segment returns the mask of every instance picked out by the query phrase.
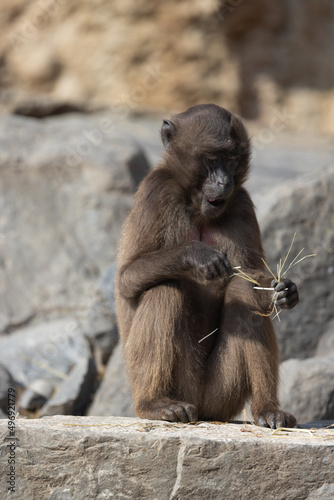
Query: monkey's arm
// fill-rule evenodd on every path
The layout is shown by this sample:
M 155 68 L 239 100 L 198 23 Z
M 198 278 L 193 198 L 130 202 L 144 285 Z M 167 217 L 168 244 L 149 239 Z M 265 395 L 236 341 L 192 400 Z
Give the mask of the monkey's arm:
M 249 287 L 252 288 L 251 301 L 256 312 L 265 313 L 271 311 L 275 305 L 283 309 L 292 309 L 298 304 L 299 300 L 297 285 L 289 279 L 282 279 L 279 283 L 270 275 L 263 270 L 254 270 L 248 269 L 244 271 L 248 277 L 252 278 L 256 283 L 249 283 Z M 240 272 L 240 276 L 236 276 L 236 278 L 244 281 L 243 276 Z
M 146 290 L 167 280 L 174 279 L 178 279 L 184 271 L 184 267 L 178 256 L 175 248 L 166 250 L 164 249 L 152 252 L 134 259 L 120 267 L 117 278 L 117 286 L 121 295 L 126 298 L 131 299 L 137 298 Z M 180 248 L 176 249 L 180 251 Z
M 283 309 L 292 309 L 298 304 L 299 300 L 297 285 L 289 279 L 282 279 L 278 282 L 263 268 L 259 265 L 259 269 L 250 268 L 245 266 L 240 266 L 240 274 L 237 269 L 235 273 L 236 274 L 235 278 L 246 284 L 249 290 L 249 300 L 253 307 L 254 311 L 264 314 L 268 313 L 273 310 L 274 305 L 278 306 Z M 254 281 L 253 282 L 249 282 L 249 278 Z
M 168 249 L 162 249 L 145 254 L 141 256 L 135 257 L 129 262 L 121 267 L 118 274 L 118 288 L 121 294 L 127 298 L 135 298 L 148 289 L 166 280 L 176 280 L 184 278 L 201 282 L 209 281 L 221 278 L 227 282 L 232 274 L 232 269 L 224 254 L 216 249 L 209 246 L 198 241 L 193 241 L 184 244 L 180 244 Z
M 248 296 L 255 311 L 265 314 L 273 309 L 274 304 L 282 308 L 290 309 L 296 306 L 299 301 L 298 291 L 295 283 L 288 279 L 283 279 L 278 283 L 268 271 L 264 262 L 264 252 L 262 247 L 260 230 L 255 213 L 254 207 L 247 191 L 241 190 L 234 209 L 235 219 L 235 225 L 228 229 L 233 235 L 232 241 L 237 241 L 237 245 L 233 250 L 235 257 L 231 261 L 245 274 L 236 278 L 248 284 L 249 288 L 253 292 Z M 247 276 L 252 279 L 256 283 L 251 283 L 244 280 Z M 240 229 L 237 234 L 233 234 L 233 231 L 236 225 Z M 243 249 L 242 253 L 239 249 Z M 236 274 L 239 270 L 235 270 Z

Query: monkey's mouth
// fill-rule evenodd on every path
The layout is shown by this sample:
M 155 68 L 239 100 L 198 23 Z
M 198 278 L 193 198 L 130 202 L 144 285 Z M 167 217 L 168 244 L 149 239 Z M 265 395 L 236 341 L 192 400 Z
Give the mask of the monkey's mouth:
M 208 198 L 207 201 L 209 204 L 215 207 L 221 207 L 225 202 L 225 200 L 223 199 Z

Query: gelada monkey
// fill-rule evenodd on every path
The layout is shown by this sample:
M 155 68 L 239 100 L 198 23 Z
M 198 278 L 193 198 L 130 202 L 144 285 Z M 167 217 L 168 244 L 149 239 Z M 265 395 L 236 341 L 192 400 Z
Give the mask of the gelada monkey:
M 275 332 L 268 314 L 273 308 L 273 291 L 254 290 L 254 284 L 234 275 L 233 267 L 238 267 L 264 287 L 274 287 L 276 305 L 291 310 L 299 301 L 296 284 L 287 279 L 272 283 L 272 277 L 266 272 L 259 228 L 251 199 L 243 185 L 249 170 L 250 144 L 246 131 L 239 117 L 216 105 L 207 104 L 195 106 L 162 122 L 161 136 L 165 151 L 162 161 L 140 184 L 133 209 L 126 222 L 119 251 L 116 284 L 116 309 L 120 334 L 134 400 L 136 414 L 143 418 L 183 422 L 210 420 L 226 421 L 235 416 L 249 399 L 254 420 L 258 425 L 272 427 L 293 427 L 296 421 L 293 415 L 280 410 L 277 396 L 279 355 Z

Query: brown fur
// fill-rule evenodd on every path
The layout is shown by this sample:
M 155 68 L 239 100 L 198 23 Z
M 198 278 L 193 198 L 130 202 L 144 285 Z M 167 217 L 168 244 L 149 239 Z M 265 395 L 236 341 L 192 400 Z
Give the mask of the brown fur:
M 172 118 L 173 122 L 163 123 L 162 135 L 166 150 L 163 161 L 142 182 L 136 195 L 135 205 L 125 224 L 118 257 L 118 270 L 116 282 L 116 302 L 118 323 L 137 414 L 144 418 L 184 421 L 200 419 L 229 420 L 242 409 L 247 399 L 252 398 L 252 411 L 257 424 L 273 426 L 295 424 L 294 417 L 279 410 L 277 396 L 279 357 L 275 333 L 270 319 L 256 313 L 266 314 L 272 305 L 270 292 L 254 290 L 252 284 L 236 276 L 231 278 L 232 266 L 239 266 L 264 286 L 270 286 L 271 278 L 266 272 L 262 260 L 264 256 L 259 229 L 251 199 L 242 185 L 249 169 L 249 141 L 241 120 L 227 111 L 214 105 L 200 105 Z M 290 308 L 299 301 L 295 285 L 286 279 L 286 292 L 280 292 L 280 306 Z M 226 177 L 224 182 L 218 183 L 216 177 L 212 177 L 205 162 L 215 161 L 217 151 L 220 159 L 217 164 Z M 225 198 L 218 209 L 206 200 L 217 199 Z M 217 327 L 218 331 L 202 342 L 197 342 Z M 214 160 L 205 160 L 205 154 L 213 155 Z

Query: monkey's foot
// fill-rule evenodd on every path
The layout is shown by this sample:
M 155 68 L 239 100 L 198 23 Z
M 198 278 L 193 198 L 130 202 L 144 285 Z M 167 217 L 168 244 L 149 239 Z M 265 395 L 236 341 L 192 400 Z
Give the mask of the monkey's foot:
M 296 418 L 292 414 L 278 410 L 270 410 L 264 411 L 255 416 L 255 421 L 256 425 L 265 427 L 269 427 L 273 429 L 281 427 L 286 427 L 291 428 L 296 425 Z
M 198 412 L 196 407 L 192 404 L 180 401 L 172 400 L 166 398 L 158 401 L 141 403 L 136 407 L 136 413 L 142 418 L 153 420 L 164 420 L 174 422 L 181 422 L 186 423 L 196 421 L 198 420 Z

